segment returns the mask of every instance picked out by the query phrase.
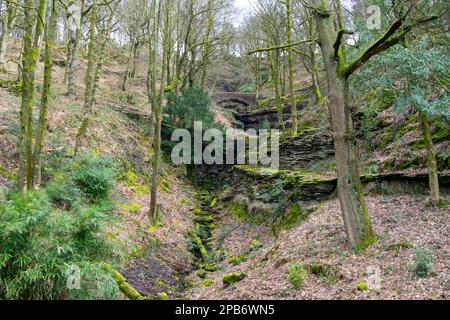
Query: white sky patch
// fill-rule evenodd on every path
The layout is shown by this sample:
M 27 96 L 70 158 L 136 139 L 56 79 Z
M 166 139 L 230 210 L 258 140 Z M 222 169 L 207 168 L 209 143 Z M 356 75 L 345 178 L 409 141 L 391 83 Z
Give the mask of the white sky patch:
M 250 12 L 255 0 L 234 0 L 234 5 L 236 9 L 236 15 L 235 15 L 233 23 L 237 26 L 239 26 L 243 21 L 246 15 L 250 14 Z

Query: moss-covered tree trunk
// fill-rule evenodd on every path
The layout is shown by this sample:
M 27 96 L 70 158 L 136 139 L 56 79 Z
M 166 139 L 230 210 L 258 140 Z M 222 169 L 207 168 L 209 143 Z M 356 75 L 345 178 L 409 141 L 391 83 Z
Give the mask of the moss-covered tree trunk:
M 20 130 L 18 140 L 18 151 L 19 155 L 18 172 L 18 192 L 24 192 L 27 188 L 27 168 L 28 150 L 27 146 L 29 137 L 27 129 L 28 129 L 28 124 L 31 120 L 32 115 L 29 110 L 32 110 L 31 91 L 31 85 L 32 72 L 31 67 L 32 53 L 33 49 L 32 48 L 33 42 L 32 42 L 34 22 L 35 16 L 32 10 L 24 10 L 24 30 L 23 41 L 22 64 L 22 77 L 21 90 L 22 92 L 20 114 Z M 24 5 L 28 7 L 33 7 L 33 0 L 25 0 Z
M 289 45 L 288 50 L 288 54 L 289 76 L 289 90 L 291 103 L 292 113 L 292 130 L 294 135 L 296 135 L 298 130 L 297 108 L 295 99 L 294 86 L 294 72 L 293 51 L 293 47 Z M 291 4 L 291 0 L 286 0 L 286 5 L 287 27 L 287 42 L 288 44 L 292 43 L 292 21 Z
M 93 83 L 91 97 L 91 108 L 94 108 L 97 102 L 97 99 L 100 87 L 100 80 L 101 74 L 105 60 L 106 48 L 109 40 L 110 34 L 112 27 L 113 19 L 117 8 L 118 2 L 111 8 L 110 6 L 110 11 L 108 17 L 106 27 L 103 31 L 101 42 L 100 49 L 97 55 L 98 57 L 98 62 L 95 70 L 95 74 L 93 79 Z
M 432 203 L 436 205 L 440 202 L 439 180 L 437 167 L 436 154 L 432 139 L 432 137 L 429 122 L 426 116 L 421 113 L 420 116 L 425 144 L 427 152 L 427 167 L 429 178 L 429 183 Z
M 4 63 L 8 40 L 13 27 L 17 16 L 16 13 L 16 4 L 11 2 L 7 1 L 5 10 L 3 15 L 2 24 L 2 32 L 0 36 L 0 68 Z
M 165 102 L 164 94 L 165 92 L 165 87 L 166 65 L 168 61 L 168 57 L 170 42 L 170 37 L 169 33 L 171 32 L 170 27 L 171 23 L 170 19 L 173 4 L 172 0 L 167 0 L 165 4 L 165 13 L 163 33 L 163 53 L 161 69 L 161 79 L 158 97 L 158 100 L 154 106 L 155 122 L 154 151 L 152 169 L 152 180 L 151 197 L 149 213 L 152 222 L 156 224 L 158 219 L 157 214 L 158 211 L 157 198 L 159 179 L 161 155 L 161 134 L 162 112 Z
M 43 89 L 40 108 L 38 125 L 37 127 L 33 155 L 33 165 L 34 185 L 38 189 L 41 183 L 42 170 L 41 159 L 43 144 L 45 136 L 47 125 L 48 104 L 51 91 L 52 75 L 53 64 L 52 60 L 57 21 L 56 0 L 52 0 L 51 11 L 51 16 L 50 16 L 46 32 L 45 56 L 44 61 L 45 65 L 44 70 L 44 76 Z
M 92 116 L 92 96 L 93 82 L 95 59 L 94 55 L 95 47 L 95 33 L 97 18 L 97 0 L 93 0 L 91 11 L 90 23 L 89 32 L 89 39 L 87 59 L 88 60 L 85 81 L 84 106 L 84 118 L 76 136 L 76 141 L 74 153 L 76 156 L 81 146 L 82 140 L 86 133 Z
M 75 38 L 74 36 L 73 42 L 71 46 L 71 51 L 69 64 L 68 71 L 68 88 L 67 94 L 70 99 L 74 99 L 76 94 L 75 88 L 77 77 L 77 73 L 76 75 L 77 70 L 79 49 L 80 42 L 82 34 L 82 29 L 84 17 L 84 13 L 83 12 L 84 8 L 85 0 L 80 0 L 80 9 L 81 11 L 80 16 L 79 23 L 76 27 Z
M 27 152 L 27 189 L 32 190 L 34 186 L 33 161 L 33 106 L 34 102 L 35 80 L 36 68 L 40 53 L 40 46 L 44 29 L 44 25 L 46 10 L 46 0 L 40 0 L 37 12 L 35 29 L 34 34 L 34 39 L 32 47 L 31 56 L 29 67 L 30 71 L 28 75 L 29 79 L 29 87 L 28 106 L 29 108 L 27 120 Z
M 371 224 L 362 189 L 359 173 L 359 158 L 348 100 L 348 80 L 343 71 L 342 60 L 336 59 L 334 46 L 336 34 L 334 30 L 332 16 L 325 1 L 316 0 L 319 5 L 319 9 L 315 14 L 321 48 L 325 66 L 329 93 L 329 110 L 331 118 L 331 126 L 335 147 L 338 182 L 337 188 L 342 214 L 349 243 L 352 248 L 363 249 L 377 240 Z
M 285 130 L 286 128 L 284 123 L 283 114 L 283 108 L 281 95 L 280 88 L 280 73 L 279 64 L 280 54 L 278 48 L 269 53 L 269 57 L 271 64 L 272 76 L 272 80 L 274 89 L 275 97 L 275 105 L 278 115 L 280 129 Z
M 324 100 L 322 96 L 321 91 L 319 84 L 319 74 L 316 59 L 316 44 L 317 43 L 313 42 L 308 44 L 309 51 L 309 55 L 311 67 L 310 73 L 313 86 L 313 89 L 317 102 L 320 103 Z M 307 29 L 308 35 L 308 39 L 313 39 L 314 35 L 314 28 L 313 17 L 309 17 L 308 20 Z
M 207 12 L 206 30 L 206 34 L 204 38 L 203 58 L 202 69 L 201 81 L 200 84 L 202 88 L 204 88 L 206 84 L 206 79 L 208 66 L 210 57 L 211 45 L 211 35 L 213 28 L 214 19 L 213 18 L 212 4 L 213 0 L 208 0 L 207 7 Z

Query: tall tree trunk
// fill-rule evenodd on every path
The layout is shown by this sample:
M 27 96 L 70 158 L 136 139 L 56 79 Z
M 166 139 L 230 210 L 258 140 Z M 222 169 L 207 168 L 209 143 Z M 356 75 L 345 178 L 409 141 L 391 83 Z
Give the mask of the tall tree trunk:
M 107 20 L 106 30 L 104 30 L 103 38 L 102 39 L 100 49 L 98 55 L 98 61 L 95 72 L 91 96 L 91 108 L 94 108 L 96 104 L 99 90 L 100 88 L 100 80 L 101 74 L 105 59 L 105 53 L 106 49 L 109 39 L 112 27 L 113 19 L 118 5 L 118 1 L 117 4 L 112 8 Z
M 131 69 L 130 74 L 130 78 L 134 79 L 136 76 L 137 62 L 139 54 L 139 43 L 137 40 L 134 45 L 132 59 Z
M 157 102 L 157 90 L 156 86 L 157 74 L 157 55 L 158 41 L 160 18 L 160 5 L 161 7 L 160 1 L 157 5 L 156 0 L 152 0 L 151 9 L 152 7 L 153 21 L 153 25 L 150 24 L 150 20 L 148 25 L 149 29 L 149 37 L 148 48 L 149 52 L 148 67 L 148 77 L 147 82 L 148 90 L 147 90 L 149 102 L 151 106 L 150 131 L 151 129 L 150 135 L 154 137 L 155 131 L 155 110 Z
M 427 151 L 427 167 L 429 178 L 429 183 L 432 203 L 435 205 L 439 204 L 440 199 L 439 182 L 437 166 L 436 155 L 435 149 L 433 144 L 431 132 L 430 127 L 428 120 L 424 114 L 420 113 L 420 117 L 422 126 L 423 134 L 423 138 L 424 138 Z
M 76 136 L 75 155 L 77 155 L 80 147 L 81 147 L 82 140 L 85 135 L 92 116 L 92 100 L 93 78 L 94 68 L 95 60 L 94 62 L 95 36 L 95 30 L 97 18 L 97 0 L 93 0 L 91 11 L 89 34 L 88 54 L 87 57 L 88 61 L 85 80 L 84 106 L 84 110 L 85 116 Z
M 19 158 L 18 175 L 18 192 L 24 192 L 27 187 L 27 167 L 28 151 L 27 146 L 29 137 L 27 129 L 32 116 L 31 112 L 32 108 L 31 93 L 31 85 L 32 72 L 31 68 L 32 52 L 33 50 L 32 45 L 33 29 L 35 18 L 33 10 L 24 10 L 24 31 L 23 42 L 22 65 L 22 84 L 21 89 L 22 93 L 20 113 L 20 131 L 18 141 Z M 24 5 L 28 7 L 33 7 L 33 0 L 25 0 Z
M 0 41 L 0 66 L 4 64 L 5 60 L 5 56 L 6 52 L 8 39 L 15 22 L 16 18 L 16 5 L 10 2 L 7 2 L 5 10 L 5 14 L 3 18 L 2 25 L 2 31 Z
M 159 176 L 161 156 L 161 135 L 162 111 L 165 101 L 164 95 L 165 89 L 165 76 L 166 74 L 165 69 L 168 59 L 169 46 L 172 45 L 169 43 L 170 35 L 169 37 L 170 27 L 170 19 L 172 8 L 172 0 L 167 0 L 166 3 L 163 35 L 163 59 L 161 67 L 161 79 L 158 97 L 159 99 L 154 108 L 155 116 L 155 126 L 154 155 L 152 169 L 152 181 L 151 198 L 149 214 L 154 224 L 156 224 L 158 220 L 157 213 L 157 195 L 159 180 Z
M 206 84 L 207 71 L 209 62 L 211 46 L 210 39 L 213 28 L 213 23 L 214 23 L 213 19 L 212 4 L 213 0 L 208 0 L 207 9 L 208 12 L 206 24 L 206 34 L 204 40 L 204 47 L 202 71 L 201 80 L 200 84 L 202 88 L 204 88 Z
M 130 45 L 129 58 L 128 56 L 127 66 L 122 83 L 121 89 L 125 92 L 126 91 L 128 78 L 129 78 L 132 72 L 133 64 L 133 58 L 134 54 L 133 52 L 135 48 L 134 41 L 132 40 Z
M 323 99 L 318 81 L 319 81 L 319 76 L 317 64 L 316 59 L 316 42 L 308 43 L 311 68 L 310 73 L 313 86 L 313 90 L 316 98 L 317 103 L 322 103 Z M 308 35 L 308 39 L 313 39 L 314 35 L 314 20 L 311 16 L 308 20 L 307 28 Z
M 296 135 L 298 130 L 297 108 L 295 99 L 294 86 L 294 71 L 293 52 L 293 48 L 291 45 L 288 49 L 288 54 L 289 76 L 289 91 L 291 100 L 292 114 L 292 130 L 294 135 Z M 286 0 L 287 29 L 287 40 L 288 44 L 292 43 L 292 21 L 291 4 L 291 0 Z
M 81 0 L 80 7 L 81 12 L 79 21 L 79 25 L 77 27 L 71 51 L 71 60 L 69 61 L 68 82 L 68 89 L 67 94 L 70 99 L 74 99 L 76 94 L 75 87 L 77 76 L 76 72 L 77 72 L 78 59 L 79 49 L 79 45 L 81 38 L 84 15 L 83 13 L 85 0 Z
M 285 130 L 286 128 L 284 123 L 283 114 L 283 109 L 281 96 L 280 89 L 280 81 L 279 58 L 279 51 L 278 49 L 271 52 L 269 53 L 272 69 L 272 76 L 273 84 L 275 95 L 275 105 L 278 115 L 278 117 L 280 129 Z
M 35 178 L 34 183 L 35 188 L 40 188 L 42 177 L 42 173 L 41 156 L 47 125 L 48 102 L 51 91 L 52 73 L 53 62 L 52 61 L 52 53 L 54 44 L 57 21 L 56 0 L 52 0 L 51 11 L 51 16 L 50 16 L 46 33 L 45 56 L 44 61 L 45 65 L 44 72 L 44 79 L 42 96 L 41 101 L 38 125 L 36 133 L 33 157 L 33 174 Z
M 333 44 L 336 35 L 328 5 L 326 1 L 316 0 L 319 5 L 319 9 L 315 14 L 321 48 L 325 66 L 329 93 L 329 110 L 331 118 L 331 126 L 335 147 L 338 182 L 337 190 L 346 231 L 350 246 L 357 249 L 362 249 L 377 241 L 373 230 L 364 198 L 359 173 L 359 158 L 348 100 L 348 79 L 343 73 L 342 60 L 335 59 Z

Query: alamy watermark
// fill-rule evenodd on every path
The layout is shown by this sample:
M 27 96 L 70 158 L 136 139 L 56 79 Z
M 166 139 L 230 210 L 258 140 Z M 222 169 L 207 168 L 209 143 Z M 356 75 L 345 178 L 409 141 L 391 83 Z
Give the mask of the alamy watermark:
M 220 165 L 224 164 L 231 165 L 237 164 L 242 165 L 257 165 L 270 166 L 271 169 L 279 169 L 279 130 L 253 129 L 249 129 L 242 135 L 236 135 L 233 130 L 227 129 L 225 133 L 218 129 L 208 129 L 203 132 L 203 123 L 197 120 L 194 124 L 193 137 L 190 131 L 186 129 L 175 129 L 170 140 L 179 143 L 172 149 L 171 158 L 172 162 L 177 165 L 182 164 L 193 164 Z M 204 142 L 210 143 L 204 148 Z

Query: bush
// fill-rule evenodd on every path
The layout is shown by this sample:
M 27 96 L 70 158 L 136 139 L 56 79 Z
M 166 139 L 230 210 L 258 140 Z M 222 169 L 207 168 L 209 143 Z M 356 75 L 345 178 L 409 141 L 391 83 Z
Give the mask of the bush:
M 73 180 L 69 179 L 66 175 L 58 175 L 52 180 L 48 184 L 45 189 L 51 201 L 58 207 L 64 210 L 70 210 L 77 207 L 81 204 L 82 194 L 81 190 L 77 187 Z
M 295 289 L 297 290 L 301 288 L 308 274 L 307 271 L 302 264 L 298 263 L 296 264 L 292 264 L 288 266 L 288 279 Z
M 0 204 L 0 272 L 0 299 L 51 299 L 74 298 L 82 299 L 101 298 L 115 298 L 118 293 L 117 285 L 109 272 L 103 270 L 102 263 L 113 255 L 113 244 L 103 236 L 103 228 L 106 222 L 106 214 L 94 207 L 86 208 L 71 212 L 67 212 L 52 208 L 50 201 L 45 192 L 37 192 L 11 195 L 8 199 Z M 73 265 L 80 269 L 80 290 L 68 289 L 69 270 Z
M 115 182 L 117 171 L 110 156 L 93 156 L 89 154 L 81 157 L 80 160 L 73 165 L 73 170 L 70 176 L 78 188 L 88 197 L 91 202 L 97 202 L 108 199 L 110 190 L 115 186 Z
M 425 248 L 419 247 L 417 247 L 415 251 L 414 259 L 413 268 L 416 274 L 421 277 L 425 277 L 428 276 L 432 268 L 432 256 L 433 256 L 431 251 Z

